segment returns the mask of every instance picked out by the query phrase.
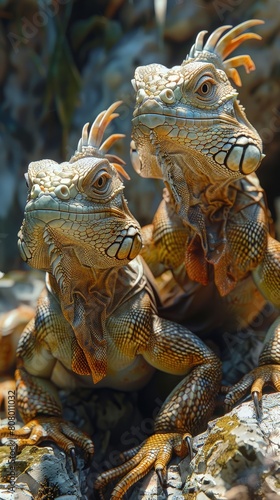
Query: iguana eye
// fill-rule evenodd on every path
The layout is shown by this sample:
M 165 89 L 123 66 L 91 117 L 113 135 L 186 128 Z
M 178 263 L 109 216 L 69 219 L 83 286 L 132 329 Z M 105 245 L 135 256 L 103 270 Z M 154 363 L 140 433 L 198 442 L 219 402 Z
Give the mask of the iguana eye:
M 103 170 L 99 172 L 93 182 L 92 185 L 93 188 L 99 191 L 106 191 L 106 190 L 108 186 L 108 182 L 111 177 L 109 173 Z
M 203 83 L 198 91 L 199 94 L 202 95 L 206 95 L 211 91 L 212 87 L 212 85 L 208 82 L 204 82 L 206 83 Z
M 215 85 L 215 81 L 211 78 L 208 77 L 210 76 L 206 76 L 199 80 L 198 84 L 195 91 L 196 94 L 201 97 L 210 97 L 214 93 Z

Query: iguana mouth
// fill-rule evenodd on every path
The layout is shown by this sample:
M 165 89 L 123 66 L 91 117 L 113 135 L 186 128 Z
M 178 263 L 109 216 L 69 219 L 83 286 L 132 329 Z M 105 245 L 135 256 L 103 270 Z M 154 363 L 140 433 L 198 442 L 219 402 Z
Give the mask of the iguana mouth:
M 209 117 L 205 118 L 201 116 L 197 118 L 193 117 L 189 117 L 180 113 L 176 114 L 166 113 L 151 113 L 139 113 L 135 115 L 132 121 L 133 125 L 141 124 L 150 128 L 150 129 L 155 128 L 161 126 L 167 126 L 171 125 L 180 127 L 188 125 L 192 126 L 194 125 L 199 126 L 200 124 L 203 126 L 208 126 L 219 125 L 223 124 L 232 126 L 236 127 L 240 127 L 240 124 L 237 119 L 231 116 L 223 115 L 213 115 L 210 119 Z M 170 124 L 168 119 L 176 120 Z
M 46 214 L 53 215 L 57 214 L 59 215 L 62 211 L 65 216 L 69 215 L 67 220 L 71 220 L 71 216 L 75 216 L 75 221 L 85 221 L 86 219 L 93 218 L 98 215 L 97 219 L 103 219 L 115 217 L 121 219 L 126 219 L 126 214 L 122 211 L 115 208 L 104 210 L 90 210 L 86 211 L 84 210 L 80 210 L 76 206 L 74 211 L 66 207 L 60 207 L 56 209 L 54 208 L 45 208 L 39 209 L 30 207 L 26 207 L 26 213 L 31 214 L 37 215 Z M 67 219 L 65 218 L 57 217 L 62 221 Z

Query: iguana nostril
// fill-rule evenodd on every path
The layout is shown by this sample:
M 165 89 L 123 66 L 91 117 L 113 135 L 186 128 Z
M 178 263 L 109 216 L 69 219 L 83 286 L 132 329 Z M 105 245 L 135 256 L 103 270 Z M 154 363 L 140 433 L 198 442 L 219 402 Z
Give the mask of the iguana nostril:
M 170 104 L 174 103 L 176 99 L 175 98 L 174 91 L 173 93 L 172 89 L 167 88 L 169 89 L 165 89 L 160 92 L 159 96 L 164 103 Z
M 39 184 L 34 184 L 32 187 L 30 196 L 31 196 L 32 199 L 34 199 L 38 197 L 41 192 L 41 188 L 40 188 Z
M 144 98 L 147 97 L 146 92 L 145 93 L 144 89 L 140 89 L 137 94 L 136 97 L 137 102 L 139 105 L 142 101 L 143 103 Z
M 54 192 L 57 197 L 64 200 L 70 198 L 70 191 L 68 187 L 69 186 L 64 185 L 60 185 L 55 188 Z

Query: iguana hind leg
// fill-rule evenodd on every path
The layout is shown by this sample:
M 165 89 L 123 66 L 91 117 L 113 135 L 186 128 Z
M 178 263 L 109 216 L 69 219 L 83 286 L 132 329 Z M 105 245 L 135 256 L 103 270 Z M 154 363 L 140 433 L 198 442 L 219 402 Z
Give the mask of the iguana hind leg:
M 121 498 L 130 487 L 153 468 L 157 471 L 162 483 L 165 483 L 166 468 L 174 452 L 181 457 L 187 456 L 189 449 L 188 438 L 206 424 L 214 408 L 215 398 L 220 386 L 221 372 L 221 365 L 218 359 L 203 342 L 184 327 L 154 315 L 152 322 L 152 331 L 148 343 L 139 350 L 144 358 L 153 366 L 163 371 L 175 374 L 182 374 L 187 373 L 186 377 L 178 384 L 166 400 L 155 421 L 154 434 L 146 439 L 140 448 L 138 447 L 133 451 L 124 454 L 127 459 L 123 464 L 100 475 L 95 484 L 95 488 L 100 491 L 113 481 L 121 478 L 112 493 L 111 499 L 116 500 Z

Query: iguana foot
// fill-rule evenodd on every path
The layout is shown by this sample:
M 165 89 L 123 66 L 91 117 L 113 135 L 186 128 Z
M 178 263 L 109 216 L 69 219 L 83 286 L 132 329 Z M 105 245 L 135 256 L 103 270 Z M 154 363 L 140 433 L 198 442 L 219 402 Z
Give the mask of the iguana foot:
M 130 458 L 126 462 L 115 468 L 102 473 L 98 476 L 94 488 L 100 491 L 102 497 L 102 491 L 108 484 L 122 476 L 122 478 L 115 487 L 110 497 L 111 500 L 117 500 L 121 499 L 128 489 L 135 483 L 148 473 L 154 467 L 163 488 L 167 486 L 166 473 L 166 467 L 172 456 L 173 452 L 182 458 L 188 455 L 190 434 L 168 433 L 157 433 L 146 439 L 141 446 L 128 451 L 122 455 L 126 458 Z
M 256 412 L 258 418 L 261 419 L 261 414 L 260 403 L 262 396 L 262 390 L 265 385 L 271 385 L 278 391 L 280 391 L 280 365 L 265 365 L 257 367 L 248 374 L 245 375 L 240 381 L 231 388 L 228 389 L 223 386 L 223 392 L 227 392 L 225 399 L 225 405 L 228 412 L 235 403 L 249 392 L 250 388 Z
M 77 446 L 90 455 L 94 453 L 94 445 L 90 438 L 78 429 L 72 424 L 58 417 L 38 417 L 25 424 L 22 428 L 15 430 L 8 429 L 8 427 L 4 427 L 0 428 L 0 438 L 7 437 L 11 438 L 16 441 L 18 450 L 20 450 L 27 445 L 38 445 L 41 441 L 49 440 L 53 441 L 66 452 L 70 454 L 73 464 L 74 469 L 75 467 L 75 446 Z

